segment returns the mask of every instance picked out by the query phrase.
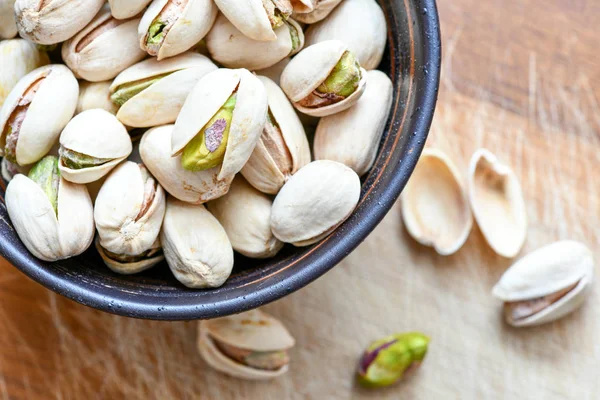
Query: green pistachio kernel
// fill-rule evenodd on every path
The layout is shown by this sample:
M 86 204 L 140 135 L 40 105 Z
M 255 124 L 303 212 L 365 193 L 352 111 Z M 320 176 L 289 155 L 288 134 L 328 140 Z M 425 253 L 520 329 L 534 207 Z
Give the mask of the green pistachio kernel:
M 58 190 L 60 179 L 60 172 L 58 166 L 58 158 L 54 156 L 46 156 L 39 161 L 29 172 L 28 177 L 40 187 L 46 195 L 50 202 L 57 215 Z
M 289 18 L 292 13 L 293 9 L 290 0 L 271 0 L 263 3 L 272 27 L 274 29 L 281 27 L 285 21 Z
M 60 158 L 63 165 L 71 169 L 81 169 L 95 167 L 102 165 L 108 162 L 114 160 L 110 158 L 98 158 L 80 153 L 72 150 L 61 147 L 59 150 Z
M 358 373 L 358 379 L 361 384 L 368 387 L 381 387 L 390 385 L 401 379 L 405 372 L 410 368 L 419 365 L 423 360 L 427 352 L 428 346 L 430 339 L 422 333 L 414 332 L 409 333 L 395 334 L 373 342 L 365 352 L 359 364 Z
M 133 97 L 175 71 L 131 82 L 118 86 L 115 92 L 111 96 L 112 102 L 119 106 L 121 106 Z
M 184 148 L 181 161 L 183 168 L 193 171 L 197 171 L 206 170 L 217 166 L 221 164 L 224 158 L 230 128 L 236 101 L 237 94 L 233 93 L 225 103 L 200 131 Z
M 164 38 L 165 34 L 164 29 L 169 23 L 156 19 L 151 25 L 148 31 L 147 39 L 146 41 L 147 45 L 153 45 L 161 43 Z
M 290 54 L 292 54 L 297 50 L 300 45 L 300 40 L 298 32 L 296 28 L 291 24 L 286 22 L 289 28 L 290 36 L 291 36 L 292 48 Z
M 361 67 L 353 53 L 348 51 L 345 51 L 341 58 L 327 78 L 317 89 L 318 92 L 334 94 L 345 98 L 351 95 L 358 87 L 361 77 Z

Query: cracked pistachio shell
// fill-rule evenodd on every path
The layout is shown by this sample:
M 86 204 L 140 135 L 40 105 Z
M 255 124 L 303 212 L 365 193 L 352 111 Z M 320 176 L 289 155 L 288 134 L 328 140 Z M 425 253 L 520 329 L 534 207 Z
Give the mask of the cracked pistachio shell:
M 558 319 L 570 313 L 582 305 L 593 285 L 593 277 L 594 263 L 592 251 L 580 242 L 566 240 L 550 244 L 528 254 L 512 265 L 503 275 L 500 280 L 493 288 L 493 295 L 506 303 L 522 302 L 531 301 L 533 306 L 543 301 L 545 297 L 569 288 L 568 292 L 534 314 L 518 319 L 513 319 L 509 313 L 506 320 L 511 325 L 519 327 L 538 325 Z
M 348 49 L 346 43 L 336 40 L 322 42 L 306 48 L 290 61 L 281 75 L 281 87 L 296 108 L 296 109 L 305 114 L 317 117 L 322 117 L 334 114 L 349 108 L 356 103 L 363 93 L 367 84 L 367 73 L 362 67 L 360 68 L 361 76 L 356 89 L 348 96 L 342 100 L 329 105 L 312 108 L 303 107 L 299 102 L 304 99 L 324 83 Z
M 168 197 L 166 212 L 160 237 L 165 257 L 170 268 L 176 279 L 186 286 L 192 288 L 211 288 L 221 286 L 230 275 L 233 267 L 233 249 L 225 231 L 216 218 L 202 205 L 194 205 Z
M 110 87 L 110 93 L 113 98 L 118 95 L 117 91 L 124 85 L 131 85 L 158 77 L 158 80 L 145 87 L 122 104 L 117 114 L 117 118 L 125 125 L 133 127 L 151 127 L 175 122 L 185 100 L 197 82 L 205 75 L 217 69 L 216 65 L 208 58 L 200 54 L 189 52 L 161 61 L 154 58 L 145 60 L 126 69 L 117 76 Z
M 141 157 L 145 165 L 168 193 L 180 200 L 191 203 L 200 204 L 219 197 L 227 193 L 233 177 L 223 181 L 218 179 L 219 169 L 218 167 L 202 171 L 190 171 L 183 168 L 181 162 L 181 156 L 171 157 L 171 143 L 174 125 L 165 125 L 148 130 L 142 137 L 139 148 Z
M 2 59 L 2 69 L 0 73 L 0 107 L 1 107 L 9 93 L 14 87 L 20 79 L 33 70 L 49 63 L 49 59 L 46 53 L 38 49 L 35 44 L 23 39 L 18 38 L 16 39 L 0 41 L 0 55 Z
M 237 378 L 253 380 L 262 380 L 271 379 L 285 374 L 288 370 L 288 364 L 284 365 L 278 369 L 272 370 L 261 369 L 249 366 L 233 360 L 229 357 L 217 346 L 217 342 L 230 346 L 245 352 L 267 353 L 272 352 L 286 352 L 295 345 L 295 340 L 283 324 L 272 316 L 262 311 L 256 309 L 247 312 L 216 319 L 200 321 L 198 331 L 198 350 L 206 362 L 214 369 Z
M 270 117 L 256 146 L 250 158 L 240 171 L 252 186 L 261 191 L 268 194 L 276 194 L 292 174 L 311 161 L 310 149 L 304 129 L 293 107 L 289 102 L 282 90 L 272 81 L 265 77 L 258 77 L 265 87 L 267 94 L 270 113 Z M 277 135 L 277 140 L 273 140 L 272 135 Z M 268 131 L 270 125 L 272 130 Z
M 132 143 L 125 127 L 119 122 L 115 116 L 104 110 L 98 109 L 91 109 L 83 112 L 74 117 L 63 130 L 60 136 L 61 151 L 68 150 L 106 161 L 99 165 L 75 169 L 68 167 L 65 163 L 64 153 L 60 158 L 59 167 L 64 178 L 70 181 L 83 184 L 95 181 L 106 175 L 116 166 L 128 157 L 132 150 Z
M 212 0 L 153 0 L 141 19 L 138 29 L 138 40 L 140 48 L 161 60 L 185 52 L 193 47 L 204 38 L 211 28 L 219 11 Z M 152 32 L 156 32 L 154 38 L 152 39 Z
M 101 188 L 96 199 L 94 209 L 94 216 L 101 246 L 108 251 L 119 255 L 136 256 L 150 249 L 158 237 L 165 211 L 166 200 L 164 190 L 150 174 L 145 167 L 133 162 L 125 161 L 115 168 L 108 176 Z
M 225 230 L 230 240 L 234 250 L 250 258 L 267 258 L 273 256 L 283 247 L 283 243 L 274 237 L 269 224 L 272 205 L 272 200 L 266 195 L 258 191 L 246 182 L 244 178 L 237 176 L 233 181 L 227 194 L 207 204 L 208 209 L 219 221 Z
M 483 235 L 490 246 L 496 253 L 504 257 L 511 258 L 517 255 L 525 243 L 527 231 L 527 218 L 524 199 L 520 184 L 516 176 L 509 166 L 502 163 L 496 156 L 486 149 L 480 149 L 473 154 L 470 163 L 468 177 L 469 200 L 476 221 Z
M 3 178 L 6 182 L 10 182 L 16 174 L 22 174 L 27 175 L 29 171 L 34 164 L 23 166 L 10 162 L 6 158 L 2 158 L 0 165 L 1 174 Z
M 301 50 L 304 44 L 304 36 L 302 30 L 298 23 L 290 19 L 275 30 L 276 40 L 272 41 L 257 41 L 246 36 L 235 27 L 224 15 L 220 14 L 206 39 L 207 47 L 211 56 L 215 61 L 228 68 L 245 68 L 252 70 L 267 68 L 272 66 L 287 57 L 295 54 Z M 292 34 L 296 34 L 296 39 L 292 40 Z
M 231 181 L 234 175 L 240 171 L 249 158 L 260 137 L 266 120 L 268 105 L 266 91 L 261 81 L 255 76 L 245 69 L 220 69 L 204 76 L 193 89 L 187 98 L 175 124 L 172 137 L 172 156 L 176 156 L 182 153 L 187 144 L 195 137 L 232 95 L 235 90 L 237 95 L 229 130 L 225 153 L 219 170 L 218 181 Z
M 414 171 L 406 187 L 402 193 L 401 210 L 403 220 L 409 234 L 420 244 L 434 248 L 439 255 L 451 255 L 458 251 L 465 243 L 472 228 L 473 220 L 467 196 L 459 170 L 446 154 L 436 149 L 429 149 L 424 150 Z
M 111 258 L 110 256 L 100 244 L 100 240 L 97 236 L 94 242 L 95 247 L 106 266 L 114 272 L 125 275 L 129 275 L 138 273 L 151 268 L 164 260 L 160 240 L 157 239 L 150 250 L 148 250 L 148 255 L 139 260 L 134 258 L 132 261 L 121 261 Z
M 377 70 L 367 72 L 369 83 L 361 97 L 353 107 L 349 109 L 330 116 L 324 117 L 318 123 L 314 140 L 314 151 L 315 159 L 326 159 L 340 162 L 350 167 L 360 176 L 364 175 L 372 166 L 375 160 L 383 132 L 387 122 L 392 102 L 393 92 L 392 82 L 385 73 Z
M 14 6 L 15 0 L 0 0 L 0 39 L 10 39 L 17 35 L 17 30 L 14 13 Z
M 6 190 L 6 207 L 13 225 L 21 241 L 34 256 L 45 261 L 54 261 L 69 258 L 83 253 L 91 244 L 94 234 L 93 207 L 86 187 L 69 182 L 59 177 L 57 197 L 57 213 L 46 193 L 39 185 L 25 175 L 18 174 L 11 181 Z
M 45 45 L 51 45 L 68 40 L 84 28 L 94 17 L 104 4 L 104 0 L 16 0 L 14 9 L 17 26 L 20 36 L 33 42 Z
M 126 19 L 131 18 L 135 16 L 145 9 L 146 7 L 153 0 L 108 0 L 113 17 L 120 19 Z
M 294 12 L 293 17 L 301 23 L 312 24 L 320 21 L 328 17 L 335 7 L 339 5 L 343 0 L 312 0 L 304 1 L 297 1 L 294 7 Z M 312 3 L 309 5 L 306 3 Z
M 330 234 L 350 216 L 358 203 L 361 187 L 359 178 L 354 171 L 342 164 L 334 161 L 321 160 L 312 162 L 300 169 L 283 187 L 274 200 L 271 216 L 271 228 L 275 236 L 282 241 L 297 246 L 306 246 L 317 242 Z
M 346 0 L 336 7 L 327 18 L 309 27 L 305 33 L 306 46 L 310 46 L 328 40 L 340 40 L 347 44 L 348 48 L 356 55 L 362 67 L 368 70 L 376 69 L 381 62 L 387 38 L 387 28 L 385 16 L 377 2 L 372 0 Z
M 137 39 L 137 27 L 140 21 L 139 19 L 118 20 L 112 17 L 109 9 L 105 7 L 83 30 L 62 45 L 61 53 L 64 61 L 77 77 L 94 82 L 114 79 L 120 72 L 144 58 L 146 54 L 139 47 Z
M 77 81 L 69 69 L 63 65 L 53 64 L 38 68 L 27 74 L 16 84 L 7 97 L 0 111 L 0 155 L 6 156 L 8 130 L 19 126 L 18 121 L 22 119 L 22 123 L 18 129 L 18 138 L 14 153 L 17 164 L 24 165 L 36 162 L 49 152 L 60 134 L 75 112 L 79 90 Z
M 94 109 L 102 109 L 107 111 L 114 115 L 116 115 L 119 108 L 110 100 L 110 89 L 111 81 L 93 82 L 81 81 L 79 88 L 79 96 L 76 111 L 76 115 L 84 111 Z

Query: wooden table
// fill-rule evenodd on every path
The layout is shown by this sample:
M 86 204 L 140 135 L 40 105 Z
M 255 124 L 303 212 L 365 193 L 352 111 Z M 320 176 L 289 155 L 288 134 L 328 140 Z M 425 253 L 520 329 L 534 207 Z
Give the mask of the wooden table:
M 463 249 L 452 257 L 441 257 L 415 243 L 406 235 L 397 204 L 365 243 L 334 270 L 305 289 L 265 308 L 286 323 L 297 339 L 290 374 L 272 383 L 244 383 L 209 370 L 195 351 L 196 322 L 162 323 L 121 318 L 83 307 L 54 294 L 26 278 L 4 261 L 0 266 L 0 398 L 5 399 L 139 399 L 349 399 L 597 399 L 600 395 L 600 293 L 598 286 L 581 310 L 557 323 L 526 330 L 511 329 L 502 323 L 499 303 L 490 296 L 490 290 L 511 261 L 493 255 L 476 229 Z M 464 171 L 472 151 L 485 145 L 513 167 L 522 180 L 530 223 L 525 252 L 558 239 L 571 238 L 587 242 L 600 262 L 600 54 L 600 2 L 591 0 L 494 0 L 443 0 L 439 2 L 444 42 L 443 74 L 438 109 L 428 144 L 446 150 Z M 432 336 L 430 352 L 421 369 L 410 379 L 392 388 L 371 392 L 355 387 L 353 376 L 356 359 L 369 341 L 395 331 L 421 330 Z

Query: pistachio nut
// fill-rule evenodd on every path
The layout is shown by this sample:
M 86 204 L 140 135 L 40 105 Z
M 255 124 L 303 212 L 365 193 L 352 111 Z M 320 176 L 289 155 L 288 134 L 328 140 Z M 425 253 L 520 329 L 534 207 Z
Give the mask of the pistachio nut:
M 192 288 L 208 288 L 221 286 L 230 275 L 233 267 L 233 249 L 225 231 L 216 218 L 202 205 L 196 205 L 183 202 L 169 196 L 160 237 L 165 257 L 170 268 L 176 279 L 186 286 Z
M 227 194 L 208 203 L 207 208 L 214 215 L 224 228 L 230 240 L 234 250 L 250 258 L 267 258 L 275 255 L 283 247 L 283 243 L 273 236 L 269 223 L 272 205 L 272 200 L 266 195 L 256 190 L 241 176 L 237 176 L 233 181 Z
M 14 10 L 17 26 L 20 36 L 33 42 L 45 45 L 55 44 L 68 40 L 84 28 L 94 17 L 103 6 L 105 0 L 16 0 Z
M 182 168 L 192 171 L 200 171 L 220 167 L 218 180 L 223 181 L 231 180 L 236 173 L 240 171 L 250 156 L 259 139 L 266 120 L 268 105 L 266 91 L 260 80 L 245 69 L 220 69 L 204 76 L 192 90 L 187 98 L 175 124 L 172 137 L 172 156 L 181 155 Z
M 321 119 L 318 124 L 314 140 L 314 151 L 315 159 L 327 159 L 340 162 L 350 167 L 360 176 L 368 172 L 371 168 L 375 160 L 382 135 L 387 122 L 392 102 L 393 90 L 392 83 L 385 73 L 377 70 L 367 72 L 369 83 L 361 97 L 352 108 Z
M 105 249 L 101 246 L 99 237 L 96 237 L 95 242 L 94 240 L 96 250 L 97 250 L 106 266 L 114 272 L 119 274 L 128 275 L 135 274 L 151 268 L 164 260 L 164 256 L 160 242 L 158 238 L 149 249 L 137 255 L 133 256 L 123 255 L 112 253 Z
M 283 375 L 288 371 L 289 359 L 288 351 L 295 345 L 295 340 L 281 322 L 272 316 L 262 311 L 256 309 L 247 312 L 216 319 L 200 321 L 198 331 L 198 350 L 205 361 L 214 369 L 234 377 L 252 380 L 263 380 L 270 379 Z
M 293 17 L 301 23 L 312 24 L 320 21 L 328 17 L 335 7 L 343 1 L 341 0 L 297 0 L 294 4 L 294 10 Z
M 519 260 L 506 271 L 493 289 L 493 295 L 504 302 L 504 312 L 507 323 L 516 327 L 522 327 L 538 325 L 559 319 L 580 307 L 589 294 L 593 284 L 594 261 L 592 251 L 580 242 L 565 240 L 548 245 L 528 254 Z
M 218 12 L 213 0 L 153 0 L 141 19 L 138 29 L 138 35 L 139 47 L 152 56 L 156 56 L 160 60 L 185 52 L 195 46 L 210 31 Z
M 7 158 L 2 158 L 0 165 L 1 174 L 3 178 L 6 182 L 10 182 L 16 174 L 22 174 L 27 175 L 29 171 L 34 164 L 27 165 L 25 166 L 21 166 L 15 163 L 10 162 Z
M 176 198 L 183 201 L 196 204 L 201 204 L 224 195 L 229 189 L 233 176 L 225 180 L 218 180 L 219 168 L 214 168 L 202 171 L 192 171 L 182 168 L 181 156 L 171 157 L 171 143 L 174 125 L 165 125 L 148 130 L 143 136 L 139 146 L 139 150 L 142 161 L 167 192 Z
M 367 73 L 360 65 L 354 55 L 342 41 L 332 40 L 319 43 L 304 49 L 287 65 L 281 76 L 281 87 L 296 108 L 303 113 L 313 116 L 320 117 L 331 115 L 349 108 L 356 103 L 363 93 L 367 83 Z
M 132 152 L 132 143 L 125 127 L 119 122 L 115 116 L 102 109 L 92 109 L 80 113 L 69 122 L 60 135 L 59 167 L 64 178 L 75 183 L 89 183 L 99 179 L 108 173 Z
M 509 166 L 502 163 L 496 156 L 486 149 L 480 149 L 472 155 L 469 167 L 468 182 L 469 201 L 476 221 L 487 242 L 496 253 L 504 257 L 511 258 L 518 254 L 525 243 L 527 231 L 527 217 L 523 195 L 519 181 Z
M 63 65 L 52 64 L 38 68 L 24 76 L 11 91 L 5 101 L 0 112 L 0 154 L 6 157 L 9 161 L 22 165 L 34 163 L 48 153 L 57 139 L 61 131 L 72 117 L 76 107 L 78 94 L 78 85 L 77 81 L 69 69 Z
M 373 342 L 364 353 L 359 363 L 358 372 L 358 381 L 363 385 L 367 387 L 382 387 L 391 385 L 401 379 L 405 373 L 419 366 L 425 358 L 430 340 L 426 335 L 418 332 L 394 334 Z
M 144 10 L 152 0 L 108 0 L 110 7 L 111 13 L 115 18 L 120 19 L 126 19 L 131 18 L 135 16 Z
M 254 71 L 254 73 L 260 76 L 264 76 L 268 78 L 274 82 L 278 85 L 280 84 L 280 77 L 282 73 L 285 68 L 291 60 L 289 56 L 279 62 L 269 67 L 262 69 Z
M 306 246 L 314 243 L 329 235 L 351 215 L 359 200 L 361 187 L 359 178 L 354 171 L 342 164 L 334 161 L 321 160 L 314 161 L 303 167 L 291 177 L 278 194 L 273 203 L 270 222 L 273 233 L 279 240 L 298 246 Z
M 291 19 L 286 20 L 274 31 L 277 37 L 275 41 L 257 41 L 246 36 L 237 29 L 224 15 L 220 13 L 212 29 L 206 37 L 207 48 L 211 56 L 215 61 L 228 68 L 247 68 L 251 70 L 261 69 L 270 67 L 287 57 L 295 54 L 301 50 L 304 44 L 304 37 L 301 26 Z
M 310 46 L 327 40 L 340 40 L 347 44 L 349 50 L 354 53 L 363 68 L 370 70 L 377 68 L 382 58 L 387 38 L 387 29 L 386 18 L 377 1 L 369 0 L 345 0 L 336 7 L 327 18 L 309 27 L 305 33 L 306 45 Z
M 249 0 L 241 2 L 237 0 L 214 0 L 220 10 L 225 16 L 238 30 L 251 39 L 258 41 L 273 41 L 277 40 L 277 36 L 274 30 L 283 25 L 293 11 L 291 0 Z
M 269 109 L 267 119 L 261 136 L 251 156 L 242 169 L 241 172 L 251 185 L 263 192 L 269 194 L 276 194 L 287 180 L 299 169 L 310 162 L 311 155 L 307 138 L 300 120 L 282 90 L 272 81 L 266 77 L 258 76 L 267 91 Z
M 54 261 L 79 255 L 87 249 L 91 243 L 94 235 L 93 207 L 86 186 L 71 183 L 61 177 L 58 167 L 58 159 L 53 156 L 47 156 L 38 162 L 31 170 L 28 177 L 21 174 L 16 175 L 10 182 L 6 190 L 6 207 L 13 225 L 21 241 L 34 256 L 45 261 Z
M 5 99 L 20 79 L 33 70 L 49 63 L 49 59 L 46 53 L 37 49 L 36 45 L 26 40 L 18 38 L 19 39 L 4 40 L 0 42 L 0 53 L 2 56 L 2 70 L 0 73 L 0 108 L 3 104 Z
M 72 70 L 77 77 L 90 81 L 95 82 L 113 79 L 123 70 L 143 59 L 146 54 L 139 47 L 137 37 L 137 29 L 140 19 L 119 20 L 111 16 L 109 9 L 105 6 L 87 26 L 71 39 L 63 43 L 61 51 L 62 57 L 67 66 Z
M 111 101 L 110 94 L 110 89 L 111 81 L 93 82 L 81 81 L 79 88 L 79 96 L 76 111 L 76 115 L 84 111 L 94 109 L 102 109 L 107 111 L 116 116 L 119 107 Z
M 439 150 L 426 148 L 423 152 L 416 167 L 401 196 L 401 212 L 404 223 L 410 236 L 422 245 L 433 247 L 437 253 L 444 256 L 454 254 L 464 245 L 472 229 L 473 219 L 460 171 L 446 154 Z
M 126 69 L 117 76 L 110 87 L 111 98 L 114 104 L 121 106 L 116 116 L 123 124 L 133 127 L 145 127 L 156 126 L 175 122 L 185 100 L 194 86 L 202 76 L 217 69 L 216 65 L 206 57 L 200 54 L 189 52 L 159 62 L 156 58 L 147 59 Z
M 17 30 L 14 13 L 14 6 L 15 0 L 0 0 L 0 39 L 10 39 L 16 36 Z
M 165 206 L 166 202 L 164 190 L 150 174 L 144 166 L 130 161 L 125 161 L 118 166 L 108 175 L 97 196 L 94 207 L 94 218 L 99 237 L 99 243 L 107 257 L 116 260 L 138 260 L 145 257 L 146 253 L 152 249 L 158 237 L 165 212 Z

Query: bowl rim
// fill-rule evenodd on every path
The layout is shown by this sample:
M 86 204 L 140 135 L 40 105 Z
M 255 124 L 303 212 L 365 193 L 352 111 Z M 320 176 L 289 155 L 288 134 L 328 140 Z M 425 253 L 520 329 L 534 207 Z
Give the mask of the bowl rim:
M 279 299 L 307 285 L 330 270 L 359 245 L 380 222 L 389 211 L 405 186 L 411 173 L 414 169 L 425 144 L 433 118 L 438 92 L 441 64 L 441 39 L 438 14 L 435 0 L 416 0 L 412 10 L 421 10 L 422 29 L 428 40 L 422 41 L 422 54 L 423 62 L 421 66 L 426 72 L 420 80 L 421 90 L 415 98 L 415 111 L 411 119 L 414 134 L 407 139 L 407 147 L 411 149 L 404 157 L 396 172 L 391 176 L 388 184 L 379 190 L 377 206 L 369 208 L 348 234 L 341 235 L 338 241 L 323 255 L 312 260 L 309 267 L 305 268 L 299 273 L 284 277 L 274 285 L 265 285 L 247 293 L 242 298 L 227 298 L 214 303 L 209 307 L 190 304 L 162 307 L 158 305 L 160 298 L 154 303 L 150 304 L 134 295 L 120 297 L 115 308 L 115 301 L 100 290 L 90 290 L 95 284 L 70 280 L 54 273 L 51 268 L 37 264 L 32 256 L 21 254 L 19 248 L 10 240 L 0 240 L 0 252 L 7 260 L 32 279 L 55 292 L 79 303 L 110 313 L 137 318 L 161 320 L 188 320 L 226 315 L 245 311 Z M 414 27 L 409 24 L 411 51 L 414 60 L 415 43 L 414 38 Z M 403 0 L 407 9 L 409 0 Z M 411 72 L 416 67 L 413 61 Z

